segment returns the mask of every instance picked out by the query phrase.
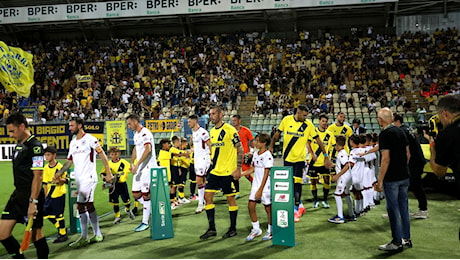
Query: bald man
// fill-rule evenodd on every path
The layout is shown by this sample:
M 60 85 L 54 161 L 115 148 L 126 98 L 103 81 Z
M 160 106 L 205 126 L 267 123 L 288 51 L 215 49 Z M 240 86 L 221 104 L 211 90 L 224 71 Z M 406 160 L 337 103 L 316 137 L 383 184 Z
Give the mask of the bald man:
M 378 182 L 375 188 L 378 191 L 384 191 L 386 199 L 386 206 L 390 222 L 391 232 L 393 238 L 389 243 L 379 246 L 379 249 L 385 251 L 401 251 L 405 248 L 413 247 L 410 238 L 410 218 L 408 206 L 408 201 L 409 173 L 408 164 L 410 156 L 409 145 L 407 138 L 403 130 L 393 124 L 393 114 L 389 108 L 383 108 L 378 111 L 378 120 L 381 127 L 383 128 L 379 136 L 379 149 L 381 153 L 381 163 Z

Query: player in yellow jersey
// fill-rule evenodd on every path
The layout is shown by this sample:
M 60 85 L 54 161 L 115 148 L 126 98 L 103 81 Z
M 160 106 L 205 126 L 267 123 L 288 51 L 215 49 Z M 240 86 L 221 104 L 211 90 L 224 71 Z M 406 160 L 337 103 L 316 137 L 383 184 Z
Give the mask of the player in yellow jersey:
M 323 177 L 323 200 L 321 201 L 323 208 L 331 208 L 327 202 L 329 192 L 331 183 L 330 174 L 330 170 L 325 167 L 325 156 L 321 153 L 321 149 L 315 140 L 309 140 L 310 145 L 308 146 L 309 152 L 311 156 L 310 159 L 308 176 L 309 174 L 311 181 L 310 185 L 313 197 L 313 208 L 317 208 L 319 206 L 319 202 L 317 194 L 317 185 L 319 181 L 319 177 Z M 322 113 L 319 117 L 319 125 L 316 130 L 326 149 L 330 157 L 330 155 L 335 145 L 335 137 L 331 131 L 327 130 L 328 126 L 328 116 Z
M 215 204 L 213 204 L 213 195 L 221 189 L 226 197 L 229 207 L 230 223 L 230 227 L 226 233 L 221 238 L 229 238 L 237 235 L 236 228 L 236 224 L 238 209 L 235 197 L 237 193 L 233 184 L 233 179 L 238 179 L 241 175 L 241 168 L 244 152 L 237 130 L 232 126 L 222 121 L 223 115 L 222 108 L 218 107 L 213 107 L 210 111 L 210 120 L 215 125 L 210 131 L 212 162 L 211 169 L 207 179 L 205 191 L 205 198 L 206 204 L 205 208 L 209 226 L 208 230 L 199 238 L 204 240 L 217 235 L 215 224 Z
M 177 136 L 172 136 L 172 146 L 169 150 L 171 154 L 171 162 L 170 166 L 171 174 L 170 195 L 171 205 L 171 209 L 174 209 L 181 204 L 180 200 L 184 197 L 179 197 L 179 201 L 176 195 L 177 189 L 181 183 L 180 164 L 180 156 L 189 156 L 189 154 L 181 149 L 181 139 Z M 182 189 L 183 192 L 183 186 Z
M 131 220 L 134 220 L 135 216 L 133 212 L 130 209 L 130 198 L 127 184 L 126 182 L 128 177 L 130 164 L 125 160 L 120 158 L 121 152 L 118 147 L 111 147 L 109 150 L 109 155 L 111 159 L 109 162 L 109 166 L 112 174 L 117 180 L 109 189 L 109 202 L 113 207 L 115 218 L 112 224 L 117 224 L 121 223 L 121 216 L 119 204 L 119 198 L 120 196 L 125 207 L 125 211 L 128 215 Z M 101 175 L 104 180 L 106 175 L 106 171 L 104 167 L 101 170 Z
M 189 169 L 191 161 L 190 156 L 183 156 L 181 157 L 180 158 L 180 181 L 178 185 L 178 194 L 180 199 L 179 200 L 181 204 L 186 204 L 192 202 L 186 198 L 184 192 L 185 185 L 187 178 L 187 176 Z M 182 137 L 181 140 L 181 150 L 184 151 L 187 149 L 188 142 L 186 138 Z
M 159 166 L 166 167 L 167 170 L 168 182 L 171 183 L 171 170 L 170 172 L 171 155 L 170 151 L 169 151 L 171 147 L 171 143 L 169 139 L 165 138 L 161 140 L 160 139 L 160 144 L 161 148 L 157 157 L 158 163 Z
M 330 125 L 327 130 L 331 131 L 334 135 L 335 137 L 341 135 L 345 136 L 346 137 L 346 141 L 345 150 L 349 153 L 350 153 L 349 142 L 349 138 L 353 133 L 353 131 L 351 127 L 345 124 L 345 122 L 346 114 L 343 112 L 339 112 L 336 117 L 336 121 L 335 123 Z M 336 158 L 336 152 L 334 149 L 334 155 L 333 153 L 332 158 Z
M 57 149 L 53 146 L 48 146 L 44 151 L 45 160 L 49 163 L 44 167 L 43 180 L 44 188 L 46 196 L 44 207 L 44 219 L 48 219 L 58 230 L 58 236 L 52 243 L 57 243 L 64 242 L 68 240 L 65 224 L 64 214 L 65 204 L 66 185 L 68 182 L 67 174 L 65 173 L 60 177 L 58 183 L 53 183 L 53 177 L 58 170 L 62 168 L 62 164 L 57 161 L 56 158 Z
M 322 152 L 326 158 L 325 163 L 326 168 L 331 168 L 332 164 L 321 140 L 317 133 L 313 124 L 307 117 L 308 115 L 308 107 L 304 105 L 299 105 L 295 114 L 284 117 L 272 139 L 269 150 L 273 152 L 274 145 L 280 138 L 282 132 L 284 136 L 283 151 L 284 166 L 289 166 L 293 167 L 294 185 L 295 212 L 294 217 L 296 222 L 298 222 L 300 217 L 305 213 L 305 209 L 301 201 L 303 168 L 305 167 L 307 152 L 307 143 L 310 138 L 316 140 Z

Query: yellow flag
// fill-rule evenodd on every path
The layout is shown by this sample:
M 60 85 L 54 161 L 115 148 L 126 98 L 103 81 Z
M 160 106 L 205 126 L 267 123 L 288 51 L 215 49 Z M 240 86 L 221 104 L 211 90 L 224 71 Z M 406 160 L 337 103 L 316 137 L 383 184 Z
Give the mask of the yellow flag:
M 10 47 L 0 40 L 0 83 L 10 92 L 16 92 L 19 96 L 29 97 L 31 88 L 34 83 L 34 70 L 32 62 L 33 55 L 18 48 L 14 47 Z

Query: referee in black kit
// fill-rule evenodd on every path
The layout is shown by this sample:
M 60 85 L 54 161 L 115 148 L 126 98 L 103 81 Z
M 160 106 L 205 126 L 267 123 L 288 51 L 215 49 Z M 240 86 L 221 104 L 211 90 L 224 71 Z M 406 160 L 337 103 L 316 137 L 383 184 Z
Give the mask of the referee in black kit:
M 31 239 L 36 247 L 37 257 L 42 259 L 48 258 L 49 250 L 47 243 L 42 230 L 43 224 L 44 191 L 42 187 L 42 179 L 44 163 L 44 157 L 43 148 L 41 142 L 32 135 L 28 129 L 28 124 L 24 115 L 17 113 L 13 113 L 6 119 L 6 127 L 10 137 L 14 138 L 18 143 L 14 149 L 13 166 L 14 184 L 15 188 L 7 204 L 1 217 L 0 226 L 0 241 L 13 258 L 24 258 L 24 256 L 20 251 L 20 245 L 16 239 L 12 236 L 12 231 L 16 223 L 26 223 L 28 219 L 33 218 L 32 235 Z
M 445 176 L 448 167 L 452 168 L 457 184 L 457 195 L 460 194 L 460 94 L 450 94 L 440 98 L 438 105 L 438 113 L 439 119 L 442 124 L 443 128 L 435 138 L 426 134 L 424 135 L 430 142 L 430 148 L 431 154 L 430 161 L 430 165 L 434 173 L 438 176 Z M 460 230 L 459 232 L 459 241 L 460 239 Z

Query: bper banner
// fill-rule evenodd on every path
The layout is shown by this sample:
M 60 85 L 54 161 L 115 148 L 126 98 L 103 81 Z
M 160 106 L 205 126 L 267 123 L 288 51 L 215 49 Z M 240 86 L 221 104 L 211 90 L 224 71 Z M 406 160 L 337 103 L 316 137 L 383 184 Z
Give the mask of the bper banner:
M 242 11 L 297 8 L 329 6 L 368 4 L 379 4 L 387 2 L 398 2 L 398 0 L 336 0 L 332 1 L 322 0 L 133 0 L 131 1 L 112 1 L 106 2 L 84 3 L 49 5 L 41 5 L 21 7 L 0 8 L 0 24 L 30 23 L 41 22 L 82 20 L 93 19 L 100 19 L 151 16 L 210 13 Z

